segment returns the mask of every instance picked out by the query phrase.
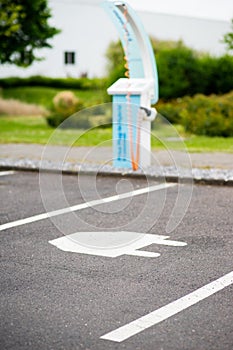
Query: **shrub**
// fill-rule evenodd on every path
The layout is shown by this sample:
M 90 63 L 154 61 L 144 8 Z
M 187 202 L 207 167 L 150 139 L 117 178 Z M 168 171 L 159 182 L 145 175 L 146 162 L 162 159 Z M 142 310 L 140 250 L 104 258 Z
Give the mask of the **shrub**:
M 77 111 L 79 102 L 78 98 L 75 96 L 73 92 L 69 91 L 63 91 L 61 92 L 60 92 L 53 98 L 53 102 L 54 108 L 56 112 L 61 114 L 66 117 L 69 116 Z
M 176 124 L 180 124 L 181 122 L 181 115 L 180 117 L 181 112 L 186 105 L 185 100 L 180 98 L 178 98 L 168 102 L 162 101 L 164 100 L 159 100 L 155 107 L 159 113 L 165 117 L 170 123 Z
M 200 94 L 197 95 L 192 98 L 186 98 L 186 107 L 180 113 L 181 121 L 184 126 L 186 131 L 196 134 L 200 135 L 215 136 L 219 136 L 228 137 L 233 136 L 233 92 L 225 95 L 220 96 L 212 95 L 208 97 Z
M 86 89 L 84 90 L 93 89 L 102 89 L 105 85 L 105 79 L 101 78 L 97 78 L 91 79 L 83 77 L 84 78 L 54 78 L 42 76 L 30 76 L 32 77 L 24 78 L 14 77 L 4 78 L 0 79 L 0 86 L 4 88 L 8 88 L 26 86 L 34 86 L 49 87 L 67 89 Z
M 166 102 L 159 100 L 158 104 L 155 106 L 159 113 L 160 113 L 172 123 L 178 124 L 182 124 L 187 132 L 201 135 L 214 136 L 221 136 L 226 137 L 233 136 L 233 91 L 227 94 L 218 96 L 214 95 L 206 96 L 202 94 L 198 94 L 193 97 L 187 97 L 179 98 Z
M 61 123 L 72 115 L 83 109 L 83 103 L 75 96 L 73 92 L 69 91 L 60 91 L 53 99 L 53 108 L 50 115 L 47 117 L 47 121 L 50 126 L 54 127 L 58 127 Z M 72 127 L 71 123 L 68 122 L 63 125 L 66 127 Z M 78 118 L 75 118 L 75 119 L 79 125 L 81 121 L 82 120 L 78 121 Z M 74 117 L 72 120 L 74 121 Z
M 180 97 L 186 95 L 192 95 L 198 90 L 199 72 L 200 67 L 198 63 L 197 54 L 192 50 L 186 47 L 181 43 L 176 45 L 178 47 L 172 48 L 164 49 L 158 53 L 156 57 L 157 61 L 160 89 L 160 94 L 162 98 L 167 99 L 175 98 Z
M 69 91 L 62 91 L 57 94 L 53 99 L 53 108 L 50 115 L 46 118 L 49 125 L 53 127 L 58 127 L 61 123 L 61 128 L 78 129 L 88 129 L 94 127 L 109 127 L 109 123 L 111 122 L 111 110 L 108 105 L 101 104 L 91 108 L 84 109 L 83 103 L 75 96 L 73 92 Z M 82 111 L 81 113 L 76 113 Z M 64 123 L 62 122 L 67 121 Z

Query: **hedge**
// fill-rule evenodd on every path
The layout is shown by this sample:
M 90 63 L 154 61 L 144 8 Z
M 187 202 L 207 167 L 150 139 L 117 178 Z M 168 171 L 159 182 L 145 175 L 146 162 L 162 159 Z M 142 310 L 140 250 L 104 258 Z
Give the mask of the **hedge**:
M 230 93 L 218 96 L 214 95 L 206 96 L 202 94 L 197 94 L 192 97 L 179 98 L 167 103 L 160 101 L 156 107 L 158 111 L 172 123 L 182 124 L 187 132 L 200 135 L 229 137 L 233 135 L 233 90 Z
M 84 90 L 93 89 L 97 89 L 104 88 L 105 84 L 105 79 L 101 78 L 95 78 L 91 79 L 87 78 L 54 78 L 42 76 L 30 76 L 32 77 L 24 78 L 14 77 L 4 78 L 0 79 L 0 86 L 3 88 L 8 88 L 26 86 L 36 86 L 49 87 L 67 89 L 86 89 Z

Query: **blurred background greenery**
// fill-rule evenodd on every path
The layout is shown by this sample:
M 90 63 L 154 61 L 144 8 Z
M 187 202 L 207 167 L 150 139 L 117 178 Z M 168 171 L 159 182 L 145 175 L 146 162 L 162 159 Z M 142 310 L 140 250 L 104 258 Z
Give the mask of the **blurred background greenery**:
M 158 68 L 160 92 L 160 98 L 155 107 L 165 118 L 175 126 L 184 138 L 188 148 L 192 151 L 220 150 L 232 152 L 233 130 L 233 57 L 228 53 L 220 57 L 214 57 L 202 52 L 198 52 L 186 46 L 180 41 L 161 41 L 151 38 Z M 24 78 L 15 77 L 0 79 L 0 142 L 26 142 L 45 143 L 52 131 L 56 127 L 71 114 L 89 107 L 100 105 L 111 100 L 106 91 L 107 87 L 125 74 L 123 52 L 120 42 L 111 42 L 106 52 L 107 64 L 105 77 L 92 79 L 86 78 L 54 78 L 39 76 Z M 83 118 L 81 112 L 79 122 L 72 125 L 68 128 L 85 129 L 91 127 L 96 127 L 98 123 L 106 123 L 105 129 L 96 128 L 91 137 L 82 140 L 82 145 L 95 144 L 97 139 L 109 137 L 111 116 L 96 108 L 95 113 L 95 118 Z M 59 103 L 64 106 L 63 110 L 58 108 Z M 63 134 L 74 131 L 63 130 Z M 156 142 L 152 146 L 159 147 Z

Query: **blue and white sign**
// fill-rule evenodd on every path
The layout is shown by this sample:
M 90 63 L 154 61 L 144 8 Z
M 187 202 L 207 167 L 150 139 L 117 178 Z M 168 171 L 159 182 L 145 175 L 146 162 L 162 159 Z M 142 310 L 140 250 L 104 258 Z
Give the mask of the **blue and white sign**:
M 151 153 L 150 139 L 152 115 L 155 117 L 155 110 L 149 107 L 158 101 L 158 77 L 155 59 L 152 47 L 149 39 L 140 20 L 136 14 L 128 4 L 122 1 L 117 1 L 113 2 L 107 1 L 103 5 L 118 30 L 125 54 L 128 77 L 120 79 L 116 82 L 108 89 L 108 93 L 113 96 L 113 166 L 120 168 L 131 168 L 135 170 L 146 167 L 150 165 L 150 151 Z
M 154 84 L 152 91 L 151 104 L 155 104 L 158 100 L 159 90 L 157 69 L 154 54 L 151 43 L 142 23 L 136 12 L 130 7 L 130 5 L 123 1 L 114 1 L 116 2 L 107 1 L 102 3 L 102 5 L 112 20 L 118 32 L 124 51 L 127 56 L 130 74 L 130 78 L 143 78 L 153 80 Z

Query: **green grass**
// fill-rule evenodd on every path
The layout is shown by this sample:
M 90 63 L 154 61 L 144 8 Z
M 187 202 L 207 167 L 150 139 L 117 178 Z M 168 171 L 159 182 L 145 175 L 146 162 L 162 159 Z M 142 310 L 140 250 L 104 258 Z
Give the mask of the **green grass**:
M 9 88 L 1 90 L 1 96 L 6 99 L 16 99 L 28 103 L 40 105 L 48 109 L 52 107 L 52 101 L 55 95 L 59 92 L 64 90 L 64 89 L 45 87 L 19 87 L 15 88 Z M 72 90 L 77 97 L 84 101 L 85 106 L 92 106 L 104 102 L 104 91 L 100 90 Z
M 96 128 L 89 131 L 79 130 L 56 130 L 56 133 L 54 135 L 54 129 L 48 126 L 44 117 L 13 117 L 8 116 L 6 117 L 0 117 L 0 143 L 27 143 L 48 144 L 48 140 L 50 144 L 66 145 L 70 144 L 70 140 L 76 140 L 74 144 L 76 146 L 82 146 L 97 145 L 102 142 L 111 139 L 112 134 L 111 129 L 104 129 Z
M 185 144 L 189 151 L 190 152 L 222 152 L 233 153 L 233 137 L 226 138 L 222 137 L 211 137 L 203 136 L 193 135 L 191 136 L 185 140 Z
M 152 143 L 152 147 L 157 147 L 161 148 L 163 144 L 171 149 L 183 150 L 185 144 L 185 146 L 189 152 L 222 152 L 233 153 L 233 137 L 223 138 L 225 137 L 212 137 L 189 134 L 184 131 L 184 126 L 180 125 L 163 124 L 157 131 L 155 123 L 155 128 L 152 132 L 152 136 L 151 139 Z M 175 141 L 170 141 L 169 138 L 174 139 L 178 139 Z M 160 145 L 158 140 L 161 140 Z
M 66 145 L 70 144 L 70 140 L 76 140 L 74 144 L 76 146 L 90 146 L 97 145 L 112 138 L 111 128 L 102 129 L 100 128 L 96 128 L 85 132 L 82 130 L 57 130 L 54 138 L 50 139 L 54 131 L 55 130 L 47 125 L 45 118 L 41 117 L 20 117 L 0 116 L 0 143 L 33 143 L 44 144 L 49 143 L 53 144 Z M 185 135 L 186 138 L 184 142 L 190 152 L 214 152 L 218 151 L 223 152 L 233 152 L 233 138 L 212 137 L 188 135 Z M 163 140 L 166 147 L 173 149 L 182 149 L 183 145 L 179 142 L 166 140 L 169 135 L 168 130 L 165 126 L 164 130 L 156 132 L 156 136 Z M 162 143 L 156 138 L 152 137 L 152 148 L 162 149 L 163 147 Z M 184 134 L 181 126 L 178 127 L 179 134 L 184 137 Z M 105 146 L 111 144 L 111 141 L 105 144 Z
M 49 138 L 52 133 L 53 129 L 48 127 L 46 122 L 43 117 L 12 117 L 9 116 L 5 117 L 0 117 L 0 143 L 36 143 L 45 144 Z

